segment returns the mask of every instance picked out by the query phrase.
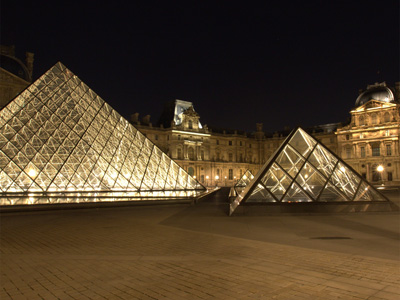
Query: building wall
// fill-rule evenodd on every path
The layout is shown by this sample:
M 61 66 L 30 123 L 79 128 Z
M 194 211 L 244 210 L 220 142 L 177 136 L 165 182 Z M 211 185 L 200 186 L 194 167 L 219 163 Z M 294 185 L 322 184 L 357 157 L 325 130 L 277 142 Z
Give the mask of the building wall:
M 348 126 L 338 129 L 336 133 L 338 142 L 339 152 L 339 156 L 349 164 L 360 174 L 370 182 L 376 184 L 396 185 L 400 184 L 400 161 L 399 142 L 400 124 L 399 111 L 400 105 L 393 103 L 386 103 L 375 101 L 371 101 L 351 111 L 351 122 Z M 378 171 L 378 166 L 383 166 L 383 171 Z
M 206 127 L 202 128 L 193 125 L 189 129 L 189 121 L 193 124 L 199 123 L 199 115 L 193 114 L 184 116 L 181 125 L 168 128 L 154 127 L 149 123 L 144 125 L 137 122 L 135 126 L 172 158 L 191 175 L 195 176 L 202 183 L 209 186 L 232 186 L 248 169 L 255 175 L 281 144 L 289 132 L 277 133 L 267 137 L 262 130 L 262 124 L 257 124 L 256 130 L 253 134 L 223 131 L 219 132 L 214 132 Z M 350 112 L 352 119 L 351 124 L 344 127 L 338 128 L 339 123 L 317 126 L 308 132 L 352 167 L 369 181 L 375 184 L 380 184 L 382 180 L 377 180 L 376 167 L 383 164 L 384 170 L 381 175 L 386 185 L 400 184 L 399 122 L 399 105 L 394 103 L 379 103 L 372 107 L 359 107 Z M 379 155 L 371 153 L 374 146 L 379 145 L 380 150 Z M 360 124 L 361 115 L 366 122 Z M 361 147 L 364 147 L 365 154 L 361 154 Z

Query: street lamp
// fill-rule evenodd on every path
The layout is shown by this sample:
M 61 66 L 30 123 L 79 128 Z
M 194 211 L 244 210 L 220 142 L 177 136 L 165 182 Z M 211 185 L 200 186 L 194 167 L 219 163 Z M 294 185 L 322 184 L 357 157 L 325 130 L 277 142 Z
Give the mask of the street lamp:
M 206 184 L 208 187 L 208 183 L 209 177 L 207 174 L 206 179 Z
M 219 177 L 218 175 L 215 176 L 216 186 L 218 186 L 218 182 L 216 181 L 220 178 Z
M 383 175 L 384 167 L 382 165 L 378 165 L 377 170 L 380 174 L 381 180 L 382 181 L 382 185 L 384 185 Z

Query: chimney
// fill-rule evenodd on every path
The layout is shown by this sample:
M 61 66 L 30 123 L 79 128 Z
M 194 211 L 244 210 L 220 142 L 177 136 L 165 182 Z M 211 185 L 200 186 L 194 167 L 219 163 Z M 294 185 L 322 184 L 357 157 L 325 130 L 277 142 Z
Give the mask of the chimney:
M 33 65 L 34 57 L 34 53 L 28 52 L 26 52 L 26 65 L 29 73 L 30 79 L 32 82 L 33 70 Z

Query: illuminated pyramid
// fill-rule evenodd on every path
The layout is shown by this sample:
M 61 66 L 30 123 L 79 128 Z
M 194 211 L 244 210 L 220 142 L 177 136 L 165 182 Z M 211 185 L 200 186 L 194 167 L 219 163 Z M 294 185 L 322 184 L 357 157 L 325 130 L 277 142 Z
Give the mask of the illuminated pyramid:
M 254 177 L 250 170 L 247 170 L 234 186 L 234 188 L 236 195 L 241 193 L 244 189 L 251 181 Z
M 320 143 L 300 128 L 290 134 L 280 147 L 246 187 L 231 204 L 230 213 L 231 215 L 239 204 L 250 203 L 280 203 L 313 202 L 350 202 L 373 201 L 389 201 L 376 190 L 349 166 Z
M 188 174 L 156 146 L 95 93 L 61 63 L 59 62 L 0 111 L 0 189 L 3 195 L 15 195 L 19 193 L 78 192 L 140 192 L 205 190 L 205 188 Z

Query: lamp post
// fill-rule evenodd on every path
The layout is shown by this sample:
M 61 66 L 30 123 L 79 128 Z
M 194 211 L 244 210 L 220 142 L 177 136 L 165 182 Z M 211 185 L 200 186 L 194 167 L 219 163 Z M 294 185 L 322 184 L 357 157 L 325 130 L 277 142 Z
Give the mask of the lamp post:
M 383 176 L 384 167 L 382 165 L 378 165 L 377 170 L 380 174 L 381 179 L 382 183 L 382 185 L 384 185 L 384 181 Z
M 206 185 L 208 188 L 208 183 L 209 177 L 207 174 L 206 179 Z
M 218 174 L 217 176 L 216 174 L 215 179 L 216 186 L 218 186 L 218 182 L 217 182 L 219 178 Z

